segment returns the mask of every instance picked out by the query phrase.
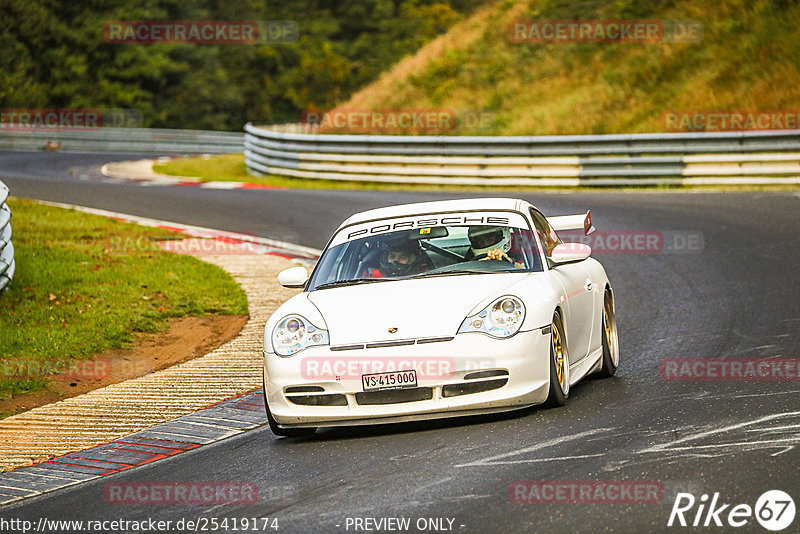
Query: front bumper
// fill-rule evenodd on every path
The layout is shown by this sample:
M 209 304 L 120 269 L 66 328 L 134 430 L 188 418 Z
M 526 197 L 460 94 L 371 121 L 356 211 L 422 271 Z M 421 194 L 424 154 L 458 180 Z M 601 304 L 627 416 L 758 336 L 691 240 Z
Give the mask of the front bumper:
M 319 427 L 397 422 L 497 412 L 540 404 L 546 400 L 549 386 L 550 335 L 537 329 L 519 333 L 508 339 L 495 339 L 479 333 L 459 334 L 447 341 L 391 347 L 334 351 L 327 347 L 313 347 L 287 359 L 265 352 L 265 391 L 270 410 L 277 423 L 284 427 Z M 417 387 L 365 393 L 362 384 L 361 373 L 410 369 L 417 370 Z

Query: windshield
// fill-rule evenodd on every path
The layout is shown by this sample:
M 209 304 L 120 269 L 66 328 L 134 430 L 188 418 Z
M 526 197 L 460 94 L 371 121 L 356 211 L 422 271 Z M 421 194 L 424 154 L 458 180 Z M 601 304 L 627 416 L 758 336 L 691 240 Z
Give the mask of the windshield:
M 336 234 L 320 259 L 309 284 L 309 291 L 331 287 L 412 278 L 469 274 L 542 271 L 538 247 L 526 219 L 518 213 L 498 212 L 480 213 L 429 215 L 376 221 L 345 227 Z

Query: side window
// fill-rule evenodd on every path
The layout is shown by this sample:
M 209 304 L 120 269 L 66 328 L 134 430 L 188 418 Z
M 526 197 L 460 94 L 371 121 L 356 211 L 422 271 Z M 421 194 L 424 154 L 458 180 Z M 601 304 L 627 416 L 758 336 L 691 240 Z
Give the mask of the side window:
M 545 249 L 546 256 L 550 256 L 555 246 L 561 243 L 561 242 L 554 229 L 550 225 L 546 218 L 539 212 L 532 208 L 530 212 L 535 227 Z

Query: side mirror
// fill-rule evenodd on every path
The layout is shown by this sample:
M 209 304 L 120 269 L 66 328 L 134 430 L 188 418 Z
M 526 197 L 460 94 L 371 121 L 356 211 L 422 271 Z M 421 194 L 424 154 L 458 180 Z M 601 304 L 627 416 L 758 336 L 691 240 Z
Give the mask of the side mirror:
M 591 249 L 588 245 L 581 243 L 563 243 L 556 246 L 551 253 L 550 260 L 554 263 L 558 264 L 576 262 L 584 260 L 590 257 L 591 253 Z
M 303 288 L 308 280 L 308 273 L 305 267 L 301 266 L 292 267 L 282 271 L 277 275 L 278 282 L 283 286 L 289 288 Z

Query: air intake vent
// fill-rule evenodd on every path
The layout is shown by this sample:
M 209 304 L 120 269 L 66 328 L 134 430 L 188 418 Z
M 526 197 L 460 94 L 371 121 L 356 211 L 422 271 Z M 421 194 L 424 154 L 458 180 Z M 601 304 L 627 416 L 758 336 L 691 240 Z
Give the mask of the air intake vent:
M 354 350 L 363 349 L 365 345 L 361 344 L 352 344 L 354 345 L 334 346 L 330 347 L 331 352 L 332 351 L 339 351 Z
M 292 386 L 285 388 L 285 393 L 304 393 L 319 392 L 323 392 L 324 388 L 320 386 Z
M 400 340 L 396 341 L 392 341 L 372 343 L 367 344 L 366 346 L 368 349 L 375 348 L 392 347 L 397 346 L 412 345 L 416 342 L 413 340 Z
M 300 395 L 288 396 L 286 397 L 289 402 L 299 405 L 316 406 L 347 406 L 346 396 L 341 394 L 327 394 L 323 395 Z
M 447 337 L 425 338 L 417 340 L 417 344 L 424 344 L 429 343 L 444 342 L 451 341 L 455 338 L 452 336 Z
M 502 379 L 491 380 L 469 383 L 455 384 L 443 386 L 442 391 L 442 397 L 452 397 L 478 393 L 501 388 L 508 382 L 508 378 L 504 378 Z
M 432 388 L 424 387 L 419 388 L 414 388 L 367 392 L 355 393 L 356 400 L 359 405 L 377 405 L 401 403 L 429 400 L 433 398 L 433 392 Z
M 500 376 L 508 376 L 508 370 L 487 370 L 469 373 L 464 376 L 464 380 L 471 380 L 475 379 L 488 378 Z

